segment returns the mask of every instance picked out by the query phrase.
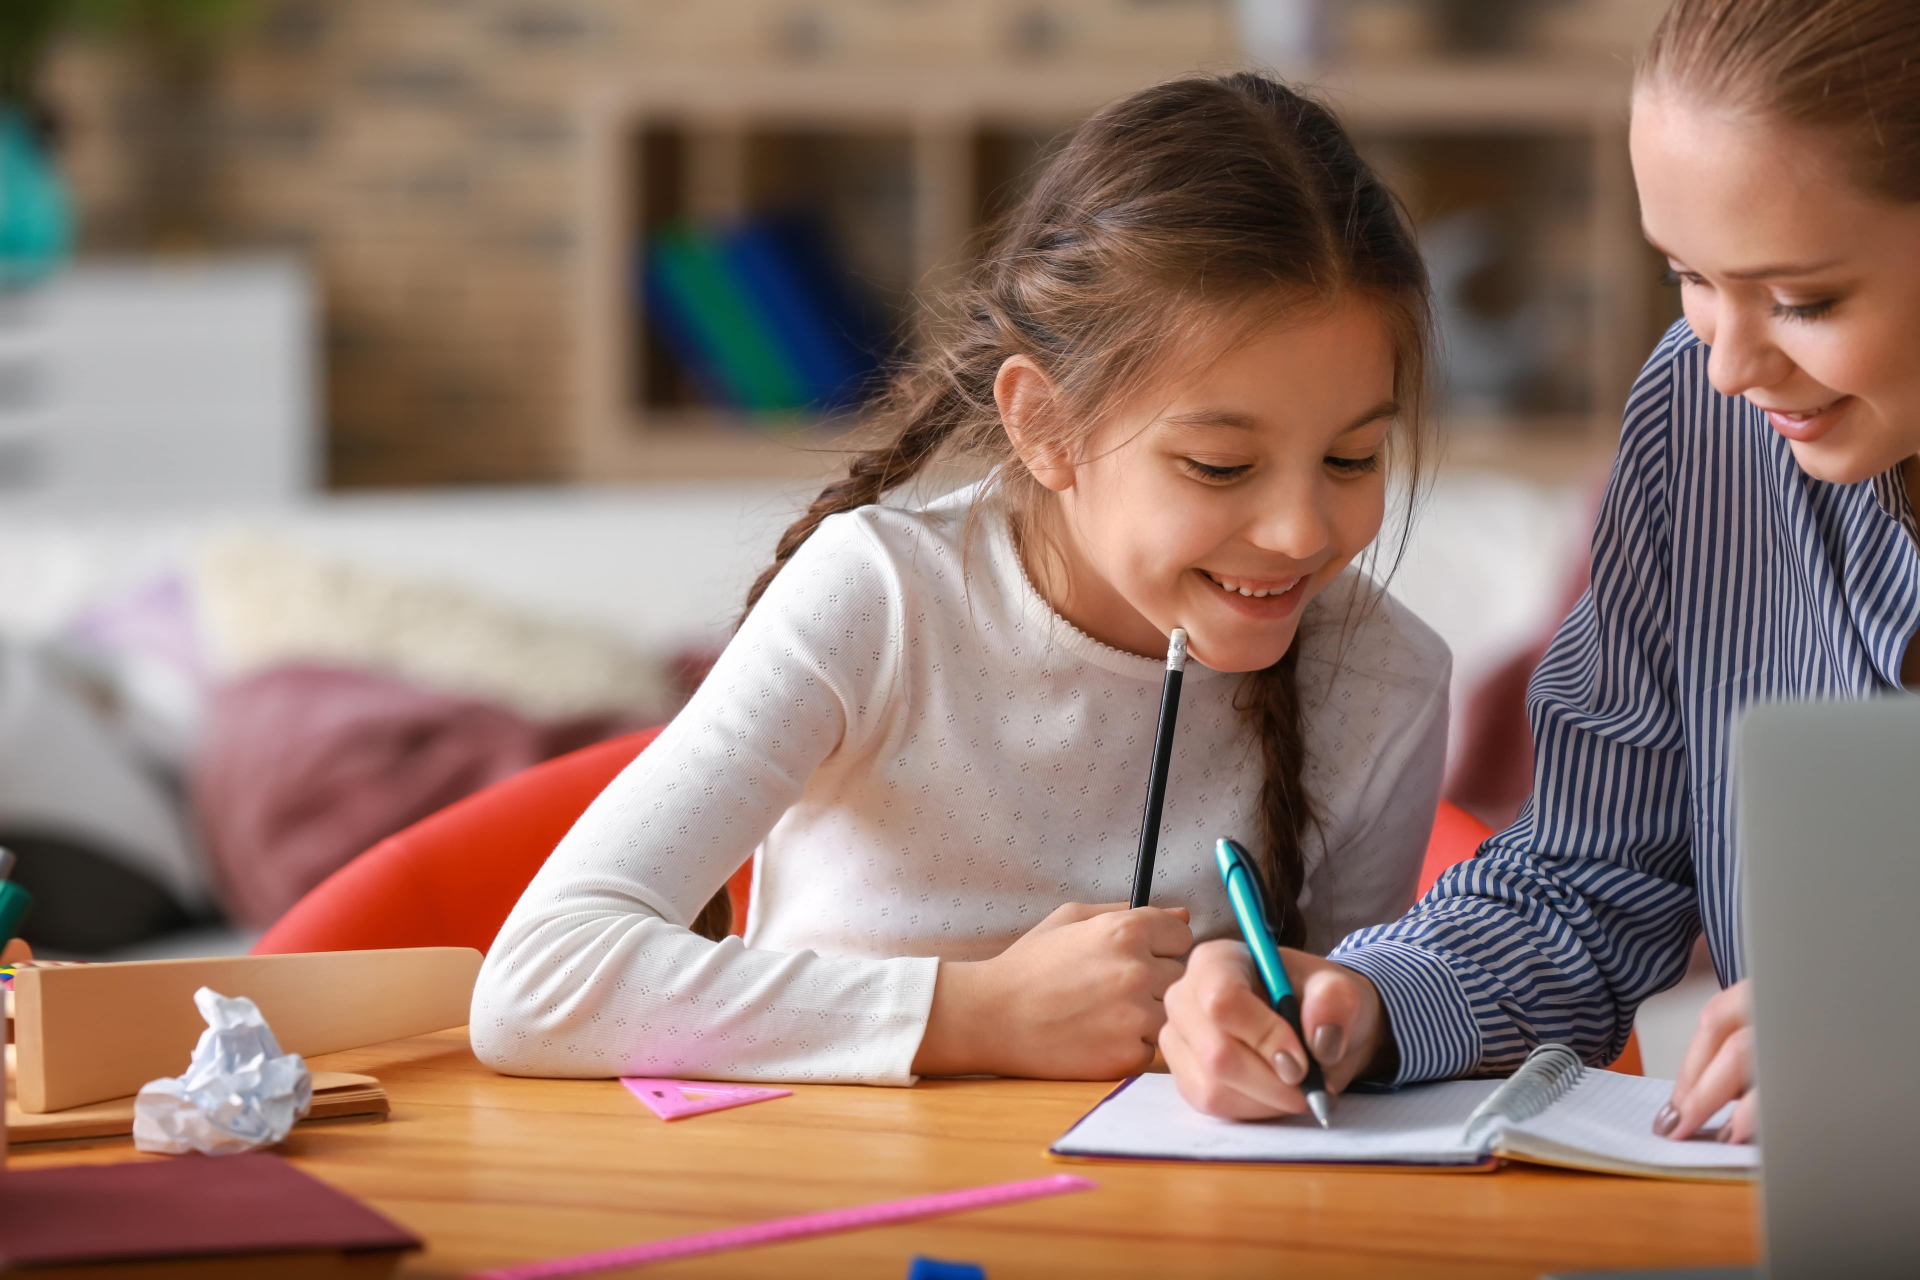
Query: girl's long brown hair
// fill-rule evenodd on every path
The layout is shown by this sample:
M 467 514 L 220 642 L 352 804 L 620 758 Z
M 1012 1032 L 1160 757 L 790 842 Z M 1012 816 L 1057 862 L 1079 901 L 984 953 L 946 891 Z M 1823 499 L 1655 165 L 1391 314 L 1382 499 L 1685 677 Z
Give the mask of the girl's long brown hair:
M 918 476 L 937 458 L 991 463 L 1023 547 L 1037 547 L 1044 489 L 1015 461 L 992 391 L 1001 364 L 1016 353 L 1032 358 L 1053 383 L 1053 410 L 1028 430 L 1068 446 L 1072 457 L 1114 408 L 1165 379 L 1171 360 L 1208 354 L 1281 314 L 1358 295 L 1377 307 L 1394 339 L 1400 424 L 1394 455 L 1419 476 L 1430 337 L 1426 276 L 1404 213 L 1325 107 L 1265 75 L 1183 77 L 1127 96 L 1086 121 L 1003 223 L 989 232 L 976 266 L 940 313 L 952 318 L 924 355 L 897 370 L 870 417 L 881 443 L 851 457 L 845 476 L 828 485 L 778 542 L 774 561 L 751 586 L 746 611 L 826 517 L 879 501 Z M 1296 669 L 1298 642 L 1277 664 L 1246 676 L 1237 701 L 1263 754 L 1262 839 L 1252 842 L 1281 942 L 1302 945 L 1302 842 L 1314 817 L 1304 783 L 1305 747 Z M 723 891 L 695 924 L 712 937 L 725 932 L 728 917 Z
M 1642 86 L 1676 91 L 1701 101 L 1839 133 L 1847 142 L 1854 177 L 1864 189 L 1898 202 L 1920 202 L 1920 6 L 1913 0 L 1673 0 L 1641 59 L 1637 75 Z

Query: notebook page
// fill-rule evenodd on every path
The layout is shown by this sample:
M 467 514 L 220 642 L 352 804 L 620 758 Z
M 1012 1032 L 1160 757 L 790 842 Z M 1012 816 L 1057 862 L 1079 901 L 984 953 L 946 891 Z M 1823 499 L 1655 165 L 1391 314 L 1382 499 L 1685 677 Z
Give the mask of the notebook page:
M 1103 1103 L 1054 1144 L 1052 1151 L 1058 1155 L 1257 1162 L 1311 1162 L 1475 1164 L 1486 1154 L 1462 1144 L 1462 1128 L 1469 1115 L 1502 1082 L 1491 1080 L 1455 1081 L 1410 1087 L 1391 1094 L 1350 1094 L 1338 1099 L 1331 1129 L 1323 1130 L 1308 1116 L 1257 1122 L 1223 1121 L 1195 1111 L 1179 1095 L 1170 1074 L 1148 1074 L 1137 1078 Z
M 1521 1149 L 1534 1145 L 1528 1139 L 1543 1140 L 1570 1152 L 1597 1155 L 1619 1162 L 1667 1169 L 1753 1169 L 1759 1166 L 1759 1150 L 1752 1145 L 1725 1144 L 1710 1140 L 1673 1141 L 1651 1133 L 1652 1120 L 1671 1094 L 1673 1081 L 1622 1075 L 1603 1071 L 1587 1071 L 1578 1085 L 1546 1112 L 1505 1130 L 1501 1144 Z M 1712 1123 L 1723 1122 L 1725 1112 Z

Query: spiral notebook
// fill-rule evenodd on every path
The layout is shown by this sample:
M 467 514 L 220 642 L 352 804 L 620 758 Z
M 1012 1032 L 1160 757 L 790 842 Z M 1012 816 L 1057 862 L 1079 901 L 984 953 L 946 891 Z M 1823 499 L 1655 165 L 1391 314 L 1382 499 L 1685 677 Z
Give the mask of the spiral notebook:
M 1678 1142 L 1654 1136 L 1651 1122 L 1670 1094 L 1672 1082 L 1588 1069 L 1565 1045 L 1543 1045 L 1507 1080 L 1464 1080 L 1412 1086 L 1389 1092 L 1342 1095 L 1331 1128 L 1322 1131 L 1308 1116 L 1257 1122 L 1223 1121 L 1202 1114 L 1185 1104 L 1168 1074 L 1141 1075 L 1124 1083 L 1049 1148 L 1060 1157 L 1482 1170 L 1513 1160 L 1633 1176 L 1692 1180 L 1747 1181 L 1756 1177 L 1760 1157 L 1757 1148 L 1702 1139 Z

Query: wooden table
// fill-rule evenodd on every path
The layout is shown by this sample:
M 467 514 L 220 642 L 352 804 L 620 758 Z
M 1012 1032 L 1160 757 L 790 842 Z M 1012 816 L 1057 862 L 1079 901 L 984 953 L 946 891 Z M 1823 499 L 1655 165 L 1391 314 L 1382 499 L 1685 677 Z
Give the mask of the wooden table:
M 1107 1085 L 1021 1081 L 928 1082 L 911 1089 L 797 1086 L 795 1096 L 665 1124 L 613 1081 L 547 1081 L 497 1077 L 474 1060 L 463 1032 L 448 1032 L 314 1059 L 315 1068 L 375 1073 L 393 1101 L 389 1122 L 330 1121 L 298 1129 L 284 1150 L 299 1166 L 368 1201 L 428 1241 L 405 1274 L 450 1277 L 480 1268 L 801 1213 L 1072 1170 L 1096 1180 L 1098 1190 L 991 1210 L 650 1268 L 648 1277 L 903 1277 L 912 1254 L 983 1263 L 994 1280 L 1018 1277 L 1475 1276 L 1530 1277 L 1548 1269 L 1749 1263 L 1755 1259 L 1753 1191 L 1743 1186 L 1679 1184 L 1514 1167 L 1490 1175 L 1305 1172 L 1276 1169 L 1053 1162 L 1043 1149 L 1106 1092 Z M 126 1159 L 134 1154 L 125 1140 L 15 1151 L 15 1167 Z

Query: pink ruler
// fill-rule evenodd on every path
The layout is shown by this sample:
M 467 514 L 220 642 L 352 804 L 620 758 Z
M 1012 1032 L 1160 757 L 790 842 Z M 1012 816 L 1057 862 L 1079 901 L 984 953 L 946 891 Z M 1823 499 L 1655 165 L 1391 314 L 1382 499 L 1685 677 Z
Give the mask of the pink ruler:
M 792 1090 L 689 1080 L 642 1078 L 622 1078 L 621 1082 L 661 1119 L 670 1121 L 686 1117 L 792 1095 Z
M 649 1242 L 616 1249 L 506 1267 L 474 1274 L 469 1280 L 554 1280 L 618 1268 L 630 1267 L 985 1208 L 1092 1189 L 1098 1184 L 1077 1175 L 1057 1175 L 749 1224 L 743 1226 Z

